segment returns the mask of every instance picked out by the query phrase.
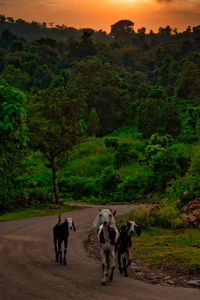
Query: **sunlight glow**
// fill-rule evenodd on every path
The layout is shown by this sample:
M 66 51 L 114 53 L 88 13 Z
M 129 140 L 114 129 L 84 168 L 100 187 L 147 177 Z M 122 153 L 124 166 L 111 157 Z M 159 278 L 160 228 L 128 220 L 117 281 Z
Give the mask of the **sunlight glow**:
M 129 5 L 133 4 L 133 5 L 137 3 L 145 2 L 145 0 L 109 0 L 109 2 L 111 2 L 113 4 L 117 4 L 124 5 L 122 4 L 126 5 L 129 4 Z

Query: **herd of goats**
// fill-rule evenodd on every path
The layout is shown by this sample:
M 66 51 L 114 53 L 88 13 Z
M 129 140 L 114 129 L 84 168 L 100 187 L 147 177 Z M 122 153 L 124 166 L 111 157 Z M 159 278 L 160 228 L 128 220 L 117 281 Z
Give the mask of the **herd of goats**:
M 115 262 L 116 254 L 117 252 L 119 272 L 124 274 L 125 277 L 128 277 L 127 268 L 131 263 L 131 255 L 130 251 L 131 245 L 131 237 L 133 232 L 136 231 L 138 237 L 141 233 L 141 228 L 133 221 L 129 221 L 119 229 L 117 228 L 115 218 L 116 211 L 112 212 L 112 210 L 106 209 L 99 209 L 99 212 L 94 221 L 93 226 L 97 229 L 98 241 L 100 245 L 101 251 L 102 266 L 103 272 L 103 277 L 101 281 L 102 285 L 105 285 L 107 280 L 112 281 L 115 267 Z M 61 215 L 59 215 L 58 223 L 54 226 L 53 231 L 55 250 L 55 257 L 56 261 L 61 263 L 66 264 L 66 257 L 68 241 L 69 231 L 73 229 L 76 232 L 76 228 L 72 219 L 73 218 L 66 218 L 64 222 L 61 222 Z M 64 252 L 62 256 L 62 244 L 64 241 Z M 123 262 L 123 268 L 121 263 Z

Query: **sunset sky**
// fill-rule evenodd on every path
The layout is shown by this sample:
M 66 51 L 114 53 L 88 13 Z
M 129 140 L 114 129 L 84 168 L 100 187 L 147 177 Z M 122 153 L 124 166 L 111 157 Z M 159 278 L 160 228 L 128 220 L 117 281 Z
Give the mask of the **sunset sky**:
M 102 29 L 108 32 L 110 31 L 110 25 L 122 19 L 127 19 L 132 20 L 135 24 L 135 30 L 140 27 L 145 26 L 148 32 L 152 28 L 156 33 L 159 26 L 164 26 L 169 25 L 173 28 L 177 27 L 179 31 L 186 29 L 188 25 L 195 26 L 200 24 L 200 0 L 118 0 L 0 0 L 0 14 L 13 17 L 15 19 L 21 18 L 27 21 L 50 22 L 60 25 L 64 24 L 67 26 L 78 28 L 90 27 L 96 30 Z

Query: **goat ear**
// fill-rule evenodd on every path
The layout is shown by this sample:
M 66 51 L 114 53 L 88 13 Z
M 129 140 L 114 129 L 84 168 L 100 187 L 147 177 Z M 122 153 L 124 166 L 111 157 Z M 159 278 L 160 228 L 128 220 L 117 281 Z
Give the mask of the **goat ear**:
M 138 236 L 142 235 L 141 234 L 141 230 L 140 226 L 136 225 L 135 227 L 137 235 Z
M 110 209 L 110 212 L 112 212 L 112 209 Z
M 99 208 L 99 212 L 101 212 L 101 210 L 103 209 Z
M 94 226 L 97 230 L 99 226 L 98 217 L 96 217 L 93 222 L 93 228 Z
M 116 214 L 116 209 L 113 213 L 113 216 L 117 215 Z

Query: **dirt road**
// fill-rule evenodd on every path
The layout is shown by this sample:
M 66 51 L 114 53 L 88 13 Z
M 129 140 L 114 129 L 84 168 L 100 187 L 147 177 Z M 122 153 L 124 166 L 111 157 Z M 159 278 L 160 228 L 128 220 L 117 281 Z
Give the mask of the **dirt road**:
M 136 300 L 195 300 L 200 299 L 200 290 L 170 287 L 164 287 L 157 285 L 152 285 L 129 278 L 123 278 L 116 270 L 114 274 L 114 281 L 106 286 L 101 286 L 100 282 L 102 274 L 100 262 L 95 259 L 88 257 L 84 245 L 88 233 L 91 228 L 93 220 L 97 213 L 97 207 L 93 207 L 62 214 L 66 217 L 69 216 L 73 217 L 77 228 L 77 232 L 70 232 L 67 257 L 67 266 L 54 263 L 54 252 L 52 236 L 52 228 L 57 221 L 57 216 L 51 216 L 12 221 L 0 223 L 0 300 L 36 300 L 40 299 L 55 300 L 71 299 L 82 300 L 98 299 L 119 300 L 133 299 Z M 114 206 L 113 209 L 117 209 L 118 214 L 122 214 L 129 211 L 132 207 L 123 205 L 124 206 Z

